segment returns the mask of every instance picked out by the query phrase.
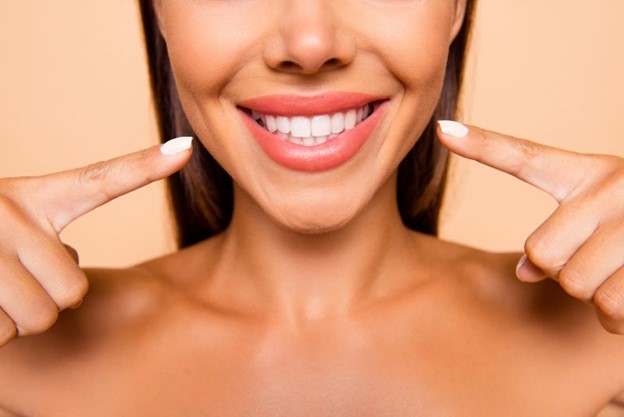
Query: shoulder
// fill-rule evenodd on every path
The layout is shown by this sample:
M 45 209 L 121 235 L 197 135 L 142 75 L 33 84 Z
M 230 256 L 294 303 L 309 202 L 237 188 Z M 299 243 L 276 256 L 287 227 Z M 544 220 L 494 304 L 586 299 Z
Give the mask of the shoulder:
M 58 404 L 59 401 L 73 401 L 71 394 L 77 387 L 86 384 L 90 391 L 94 374 L 104 379 L 100 385 L 120 386 L 120 377 L 133 378 L 136 361 L 154 350 L 157 344 L 159 348 L 170 349 L 180 345 L 182 339 L 170 335 L 180 329 L 181 323 L 191 325 L 189 319 L 198 316 L 192 300 L 194 286 L 193 277 L 200 275 L 204 278 L 211 273 L 197 265 L 198 261 L 214 255 L 210 241 L 125 269 L 85 269 L 89 281 L 89 290 L 82 305 L 74 310 L 66 310 L 60 313 L 57 322 L 47 332 L 14 340 L 0 350 L 0 416 L 3 409 L 21 411 L 17 414 L 33 415 L 23 407 L 33 407 L 39 411 L 52 403 Z M 218 334 L 209 340 L 222 341 L 226 335 L 225 326 L 218 327 Z M 213 324 L 216 314 L 206 314 Z M 188 272 L 201 269 L 202 274 Z M 217 325 L 213 326 L 214 333 L 217 334 Z
M 479 311 L 480 317 L 492 323 L 492 329 L 508 338 L 517 338 L 518 342 L 527 341 L 526 352 L 551 357 L 554 361 L 570 360 L 569 365 L 587 369 L 587 375 L 601 375 L 613 382 L 617 389 L 624 390 L 624 336 L 610 333 L 602 327 L 593 305 L 582 302 L 566 293 L 556 280 L 546 279 L 537 283 L 524 283 L 516 278 L 515 271 L 517 263 L 521 257 L 522 253 L 493 253 L 442 241 L 444 248 L 446 268 L 449 284 L 463 308 L 469 311 Z
M 39 397 L 44 401 L 46 393 L 52 392 L 49 387 L 62 385 L 73 376 L 86 370 L 98 372 L 98 357 L 109 356 L 129 334 L 141 331 L 162 308 L 166 308 L 168 282 L 140 267 L 124 269 L 85 269 L 89 280 L 90 289 L 80 307 L 74 310 L 66 310 L 60 313 L 57 322 L 47 331 L 41 334 L 16 339 L 0 349 L 0 409 L 30 402 Z
M 522 253 L 495 253 L 446 242 L 447 269 L 453 285 L 460 288 L 468 299 L 502 318 L 515 319 L 520 325 L 559 328 L 556 334 L 563 334 L 562 329 L 572 325 L 578 329 L 586 329 L 601 328 L 592 306 L 584 303 L 568 295 L 555 280 L 548 279 L 535 283 L 526 283 L 519 280 L 514 272 Z
M 559 283 L 552 279 L 548 279 L 535 283 L 525 283 L 516 278 L 515 269 L 523 253 L 494 253 L 431 237 L 427 237 L 424 256 L 435 261 L 436 279 L 437 283 L 444 286 L 445 293 L 462 299 L 503 318 L 516 319 L 520 325 L 557 329 L 552 332 L 557 335 L 567 334 L 565 330 L 586 332 L 586 336 L 592 335 L 604 339 L 613 339 L 624 342 L 624 336 L 613 335 L 605 330 L 600 324 L 593 305 L 582 302 L 566 293 Z

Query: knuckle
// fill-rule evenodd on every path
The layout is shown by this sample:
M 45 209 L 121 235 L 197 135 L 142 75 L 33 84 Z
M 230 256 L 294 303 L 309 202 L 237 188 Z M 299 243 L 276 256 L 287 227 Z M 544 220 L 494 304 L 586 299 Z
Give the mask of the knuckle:
M 72 279 L 71 282 L 67 283 L 62 290 L 60 295 L 55 300 L 58 308 L 62 310 L 77 304 L 84 298 L 89 288 L 88 281 L 84 276 L 79 276 L 79 277 Z
M 604 285 L 599 288 L 594 296 L 594 303 L 603 315 L 613 320 L 620 321 L 624 321 L 624 298 L 621 293 L 621 289 L 619 289 Z
M 604 329 L 613 334 L 620 335 L 624 335 L 624 321 L 618 321 L 604 315 L 599 311 L 598 313 L 598 317 L 601 324 Z
M 522 139 L 517 139 L 513 142 L 518 145 L 518 150 L 525 156 L 528 161 L 543 151 L 541 146 L 534 142 Z
M 558 281 L 562 288 L 569 294 L 577 298 L 584 300 L 591 300 L 595 290 L 588 282 L 582 274 L 576 269 L 565 266 L 560 272 L 558 277 Z
M 58 309 L 55 303 L 54 303 L 49 299 L 44 302 L 40 302 L 37 306 L 33 306 L 32 312 L 27 321 L 17 323 L 18 332 L 20 336 L 25 336 L 39 334 L 49 329 L 56 321 L 58 317 Z
M 526 171 L 530 166 L 535 157 L 542 152 L 540 145 L 530 141 L 522 139 L 515 139 L 512 144 L 515 146 L 518 152 L 521 156 L 522 164 L 518 166 L 516 170 L 517 175 L 524 176 Z
M 550 243 L 539 235 L 533 234 L 527 240 L 525 244 L 525 252 L 533 264 L 545 270 L 553 269 L 556 263 L 552 254 L 552 251 Z
M 78 177 L 79 187 L 86 187 L 94 193 L 100 193 L 104 194 L 106 193 L 104 185 L 111 174 L 111 168 L 110 164 L 104 161 L 100 161 L 86 166 L 80 169 Z
M 141 184 L 147 184 L 157 179 L 158 177 L 154 175 L 153 168 L 154 163 L 152 154 L 148 151 L 137 152 L 133 157 L 133 162 L 132 166 L 134 166 L 133 174 Z

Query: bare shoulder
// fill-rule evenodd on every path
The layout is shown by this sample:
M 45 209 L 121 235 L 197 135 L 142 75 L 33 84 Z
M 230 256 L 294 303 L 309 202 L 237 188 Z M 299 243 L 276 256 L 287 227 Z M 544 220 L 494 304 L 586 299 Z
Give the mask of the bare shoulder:
M 624 343 L 624 337 L 614 339 L 611 334 L 602 328 L 592 305 L 583 302 L 567 294 L 557 282 L 549 278 L 537 283 L 525 283 L 517 279 L 515 272 L 517 264 L 522 255 L 521 253 L 493 253 L 451 243 L 443 243 L 456 248 L 446 250 L 455 258 L 447 263 L 452 266 L 458 280 L 476 302 L 497 311 L 504 316 L 512 316 L 529 326 L 538 326 L 544 329 L 548 328 L 559 329 L 552 334 L 562 335 L 568 331 L 585 333 L 586 337 L 593 336 L 607 340 L 620 340 Z
M 70 380 L 73 374 L 89 369 L 94 372 L 98 372 L 98 356 L 114 351 L 132 332 L 137 332 L 166 305 L 167 282 L 139 267 L 126 269 L 93 269 L 85 270 L 89 279 L 90 289 L 81 306 L 74 310 L 66 310 L 60 313 L 58 321 L 47 331 L 38 335 L 15 339 L 0 350 L 0 416 L 4 415 L 2 409 L 17 409 L 26 402 L 33 402 L 37 394 L 48 392 L 51 384 L 62 385 L 64 380 Z
M 58 321 L 47 331 L 38 335 L 19 338 L 0 349 L 0 416 L 9 409 L 15 415 L 40 415 L 51 403 L 60 408 L 78 401 L 72 393 L 78 389 L 96 399 L 105 386 L 114 391 L 125 384 L 131 385 L 139 364 L 150 352 L 173 349 L 185 344 L 180 341 L 190 333 L 184 331 L 180 337 L 171 337 L 172 332 L 180 329 L 180 323 L 189 323 L 188 317 L 196 317 L 189 286 L 192 282 L 190 270 L 198 270 L 197 260 L 211 256 L 212 250 L 208 242 L 125 269 L 86 269 L 89 285 L 89 290 L 82 305 L 78 309 L 61 311 Z M 207 320 L 212 320 L 214 316 L 206 312 Z M 224 339 L 216 336 L 210 341 Z M 203 268 L 201 277 L 207 277 Z M 97 383 L 93 382 L 97 374 Z
M 577 360 L 580 366 L 588 366 L 588 373 L 594 371 L 600 373 L 624 390 L 624 336 L 610 333 L 602 327 L 593 306 L 580 301 L 566 293 L 558 283 L 550 278 L 537 283 L 523 283 L 516 278 L 515 270 L 522 253 L 492 253 L 452 243 L 441 241 L 448 275 L 451 286 L 461 293 L 469 306 L 484 313 L 491 322 L 508 335 L 523 334 L 518 340 L 528 340 L 532 342 L 526 349 L 552 356 L 554 361 L 566 357 Z

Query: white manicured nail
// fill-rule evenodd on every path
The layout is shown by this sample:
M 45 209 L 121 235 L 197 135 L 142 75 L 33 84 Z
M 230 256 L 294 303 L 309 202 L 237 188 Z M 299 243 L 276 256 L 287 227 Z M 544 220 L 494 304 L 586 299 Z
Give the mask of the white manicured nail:
M 469 129 L 464 125 L 458 122 L 449 120 L 439 120 L 438 123 L 443 133 L 457 138 L 462 138 L 468 135 Z
M 172 139 L 163 144 L 160 148 L 161 154 L 166 155 L 173 155 L 178 154 L 190 149 L 192 145 L 192 140 L 193 138 L 189 136 L 185 136 Z

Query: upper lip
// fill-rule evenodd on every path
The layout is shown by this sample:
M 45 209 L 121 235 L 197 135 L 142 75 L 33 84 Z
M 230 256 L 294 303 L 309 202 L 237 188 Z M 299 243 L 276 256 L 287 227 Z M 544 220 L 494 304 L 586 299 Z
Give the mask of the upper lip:
M 294 116 L 310 116 L 322 114 L 329 114 L 355 108 L 361 107 L 369 103 L 383 99 L 383 97 L 375 96 L 370 94 L 350 92 L 330 92 L 312 96 L 292 95 L 287 94 L 262 96 L 245 100 L 239 103 L 240 107 L 251 109 L 263 114 L 271 115 Z

